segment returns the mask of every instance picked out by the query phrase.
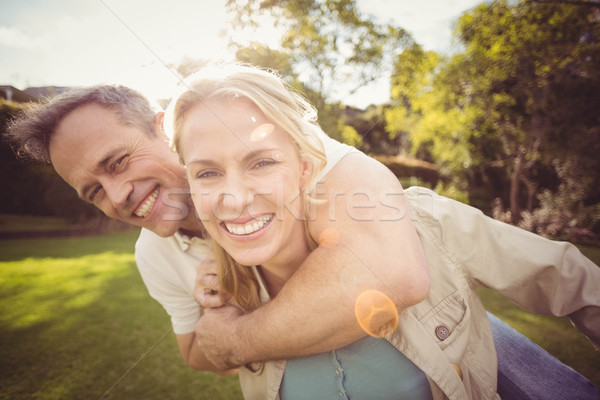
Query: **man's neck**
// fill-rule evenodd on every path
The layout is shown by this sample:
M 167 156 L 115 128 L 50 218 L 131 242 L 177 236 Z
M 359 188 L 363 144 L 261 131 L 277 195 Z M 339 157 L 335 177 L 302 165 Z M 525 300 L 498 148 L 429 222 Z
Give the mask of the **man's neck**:
M 191 229 L 180 228 L 178 231 L 182 234 L 191 237 L 196 237 L 202 239 L 207 239 L 208 235 L 205 230 L 201 227 L 200 228 L 200 229 L 196 228 L 196 229 L 189 230 Z

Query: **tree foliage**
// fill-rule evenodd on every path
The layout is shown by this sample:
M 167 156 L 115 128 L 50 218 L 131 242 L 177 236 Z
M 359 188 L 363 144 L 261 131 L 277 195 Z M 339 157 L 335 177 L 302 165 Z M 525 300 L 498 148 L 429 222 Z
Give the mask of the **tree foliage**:
M 288 56 L 295 71 L 312 89 L 322 93 L 329 98 L 337 98 L 379 78 L 383 69 L 389 64 L 386 60 L 413 40 L 404 29 L 388 24 L 377 24 L 372 17 L 361 13 L 353 0 L 228 0 L 227 7 L 233 18 L 229 34 L 232 38 L 236 37 L 235 31 L 243 31 L 255 27 L 268 16 L 281 33 L 278 50 Z M 246 44 L 234 41 L 232 45 L 237 48 L 244 48 Z
M 510 221 L 517 223 L 525 216 L 524 224 L 535 230 L 554 231 L 540 226 L 551 224 L 546 216 L 552 204 L 556 213 L 573 214 L 567 208 L 577 206 L 589 221 L 584 225 L 582 216 L 570 218 L 573 224 L 598 231 L 597 205 L 600 200 L 600 161 L 596 155 L 600 150 L 600 34 L 599 7 L 569 2 L 527 1 L 497 1 L 481 5 L 466 13 L 458 20 L 456 35 L 464 46 L 464 51 L 446 60 L 417 46 L 407 49 L 395 59 L 392 94 L 398 105 L 385 114 L 390 134 L 407 131 L 416 155 L 436 162 L 450 182 L 474 195 L 487 195 L 489 203 L 496 197 L 509 206 Z
M 492 154 L 485 154 L 486 158 L 495 160 L 498 165 L 507 169 L 510 181 L 509 201 L 513 222 L 519 222 L 522 208 L 532 211 L 535 193 L 542 187 L 544 169 L 554 159 L 565 160 L 577 141 L 589 142 L 590 136 L 598 136 L 598 119 L 600 79 L 598 67 L 600 60 L 600 32 L 597 15 L 593 8 L 569 3 L 524 1 L 515 4 L 505 1 L 496 1 L 488 5 L 483 4 L 459 19 L 457 33 L 466 48 L 462 63 L 467 78 L 472 84 L 472 102 L 482 112 L 476 121 L 477 127 L 497 143 Z
M 467 85 L 457 65 L 456 59 L 448 60 L 431 51 L 425 51 L 418 45 L 414 45 L 396 57 L 391 92 L 392 98 L 397 105 L 386 112 L 387 129 L 391 137 L 400 134 L 407 134 L 412 146 L 412 152 L 418 158 L 428 161 L 434 161 L 439 165 L 454 196 L 464 199 L 464 195 L 457 194 L 466 190 L 465 182 L 475 155 L 471 148 L 471 138 L 478 133 L 473 128 L 473 123 L 477 110 L 466 101 Z M 444 192 L 443 184 L 437 190 Z
M 344 124 L 342 114 L 343 108 L 341 100 L 358 89 L 386 75 L 386 70 L 391 64 L 390 57 L 412 41 L 410 35 L 403 29 L 387 24 L 377 24 L 371 16 L 361 13 L 353 0 L 228 0 L 226 8 L 234 17 L 227 33 L 236 52 L 237 59 L 261 66 L 275 69 L 285 76 L 291 77 L 291 84 L 305 93 L 319 113 L 320 124 L 329 135 L 341 141 L 360 146 L 367 132 L 356 130 L 355 126 Z M 239 32 L 251 31 L 270 23 L 277 27 L 280 36 L 272 48 L 264 43 L 250 42 L 235 39 L 240 37 Z

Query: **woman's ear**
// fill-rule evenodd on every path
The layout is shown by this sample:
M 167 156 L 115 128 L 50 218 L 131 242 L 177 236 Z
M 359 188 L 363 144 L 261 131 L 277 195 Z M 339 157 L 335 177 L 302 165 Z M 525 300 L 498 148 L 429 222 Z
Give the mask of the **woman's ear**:
M 313 168 L 313 164 L 309 158 L 303 156 L 300 160 L 301 163 L 300 168 L 300 189 L 304 189 L 309 182 L 312 176 Z

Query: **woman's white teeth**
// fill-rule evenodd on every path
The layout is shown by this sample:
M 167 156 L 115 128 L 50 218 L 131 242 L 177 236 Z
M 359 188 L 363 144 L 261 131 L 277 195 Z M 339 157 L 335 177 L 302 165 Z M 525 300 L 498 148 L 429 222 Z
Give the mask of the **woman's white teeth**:
M 146 200 L 134 213 L 137 217 L 141 217 L 142 218 L 147 216 L 152 209 L 157 199 L 159 191 L 159 190 L 158 186 L 154 191 Z
M 245 224 L 239 224 L 225 223 L 227 230 L 231 233 L 238 235 L 247 235 L 255 232 L 259 230 L 265 226 L 272 219 L 272 215 L 267 215 L 269 216 L 264 216 L 252 221 Z

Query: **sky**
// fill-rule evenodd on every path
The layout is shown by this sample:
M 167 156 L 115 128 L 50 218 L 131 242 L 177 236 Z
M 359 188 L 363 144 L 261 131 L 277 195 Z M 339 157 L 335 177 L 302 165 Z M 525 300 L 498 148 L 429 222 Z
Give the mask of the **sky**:
M 167 97 L 179 79 L 169 66 L 177 65 L 185 57 L 232 60 L 232 56 L 220 34 L 230 19 L 224 8 L 224 0 L 0 0 L 0 85 L 12 85 L 19 89 L 35 86 L 66 86 L 103 84 L 123 84 L 138 90 L 153 100 Z M 357 0 L 359 9 L 376 17 L 379 22 L 391 22 L 406 29 L 425 49 L 447 54 L 452 50 L 452 25 L 463 12 L 485 0 Z M 389 95 L 389 79 L 382 79 L 375 84 L 357 92 L 353 97 L 343 99 L 344 103 L 360 107 L 385 102 Z M 277 34 L 266 26 L 257 32 L 257 38 L 273 39 Z

